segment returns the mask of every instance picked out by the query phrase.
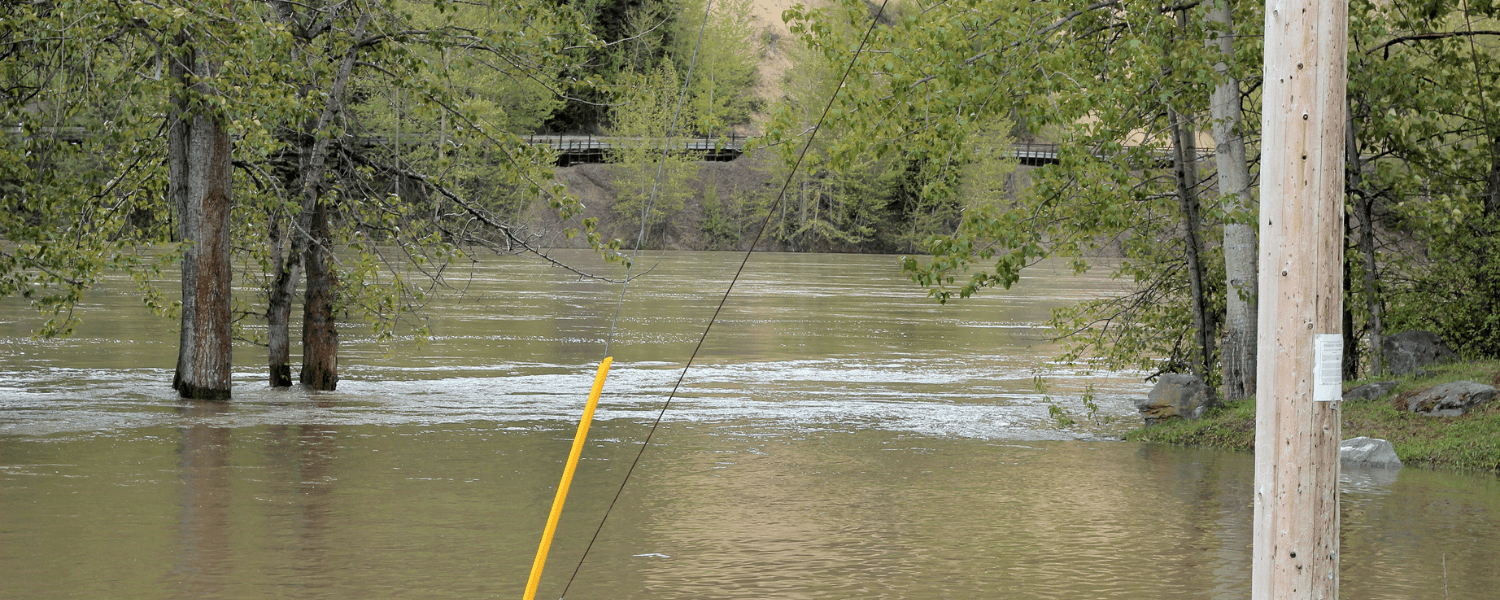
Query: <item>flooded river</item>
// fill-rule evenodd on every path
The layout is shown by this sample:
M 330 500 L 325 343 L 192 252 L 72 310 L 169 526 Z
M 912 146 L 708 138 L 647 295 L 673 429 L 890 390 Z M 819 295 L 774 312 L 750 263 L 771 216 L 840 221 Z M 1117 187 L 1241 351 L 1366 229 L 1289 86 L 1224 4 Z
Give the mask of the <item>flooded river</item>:
M 1108 278 L 1038 270 L 1012 290 L 941 308 L 902 279 L 892 256 L 757 254 L 567 596 L 571 599 L 806 598 L 1245 598 L 1249 592 L 1251 456 L 1110 441 L 1135 423 L 1130 399 L 1146 390 L 1136 373 L 1078 372 L 1047 363 L 1056 350 L 1039 327 L 1052 306 L 1117 290 Z M 0 325 L 0 598 L 518 598 L 615 308 L 618 286 L 585 281 L 527 259 L 491 258 L 450 275 L 462 289 L 428 305 L 431 340 L 378 342 L 356 323 L 344 327 L 339 391 L 269 390 L 264 384 L 262 348 L 237 346 L 234 401 L 221 405 L 178 402 L 168 386 L 176 349 L 171 323 L 147 314 L 125 284 L 90 295 L 78 336 L 45 344 L 27 338 L 35 315 L 5 300 Z M 664 253 L 644 257 L 656 270 L 631 285 L 612 349 L 615 361 L 538 597 L 557 598 L 740 257 L 715 253 Z M 1344 474 L 1342 587 L 1344 598 L 1483 598 L 1500 588 L 1500 485 L 1494 477 L 1408 470 Z M 1081 423 L 1062 428 L 1048 414 L 1049 401 L 1067 409 Z M 1100 411 L 1090 419 L 1081 397 L 1091 387 Z M 1048 380 L 1046 396 L 1036 391 L 1037 374 Z

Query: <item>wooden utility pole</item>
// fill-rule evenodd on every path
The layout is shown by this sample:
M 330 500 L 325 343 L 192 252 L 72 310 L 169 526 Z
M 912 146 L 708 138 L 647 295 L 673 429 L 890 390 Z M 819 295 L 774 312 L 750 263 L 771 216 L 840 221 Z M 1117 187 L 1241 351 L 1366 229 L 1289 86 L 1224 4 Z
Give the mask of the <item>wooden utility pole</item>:
M 1260 229 L 1257 422 L 1255 464 L 1252 600 L 1338 598 L 1339 540 L 1338 448 L 1340 440 L 1342 257 L 1347 0 L 1266 0 Z

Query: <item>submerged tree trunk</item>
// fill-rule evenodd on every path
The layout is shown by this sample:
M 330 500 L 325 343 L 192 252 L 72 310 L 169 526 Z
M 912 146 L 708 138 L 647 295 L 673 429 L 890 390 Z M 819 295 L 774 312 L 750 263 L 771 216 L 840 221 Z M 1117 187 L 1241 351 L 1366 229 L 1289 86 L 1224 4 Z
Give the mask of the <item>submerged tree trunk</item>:
M 298 279 L 305 269 L 308 281 L 304 306 L 303 365 L 298 380 L 316 389 L 333 390 L 337 380 L 337 335 L 332 314 L 336 284 L 331 271 L 331 240 L 326 211 L 321 200 L 331 138 L 328 130 L 342 110 L 347 84 L 356 62 L 358 47 L 352 45 L 346 49 L 327 91 L 323 109 L 317 118 L 306 121 L 298 150 L 297 180 L 300 184 L 298 198 L 300 206 L 294 219 L 288 219 L 291 231 L 279 230 L 280 217 L 271 219 L 278 227 L 271 232 L 274 251 L 280 253 L 283 238 L 288 238 L 285 255 L 276 255 L 276 276 L 268 295 L 269 354 L 268 361 L 270 381 L 273 386 L 290 386 L 290 314 Z M 299 29 L 301 39 L 309 44 L 305 55 L 300 51 L 293 56 L 310 60 L 326 60 L 310 48 L 314 34 Z M 278 3 L 279 16 L 290 26 L 300 28 L 292 4 Z M 360 15 L 352 35 L 354 40 L 361 39 L 372 15 L 365 12 Z M 316 95 L 311 87 L 302 91 L 303 98 Z M 330 9 L 336 14 L 340 7 Z
M 200 107 L 190 112 L 190 106 L 203 104 L 190 101 L 189 96 L 211 94 L 205 82 L 212 75 L 210 66 L 198 60 L 195 52 L 185 47 L 186 36 L 176 38 L 182 51 L 172 62 L 171 76 L 187 88 L 174 99 L 174 112 L 169 118 L 169 195 L 177 212 L 179 240 L 183 243 L 181 325 L 179 355 L 172 385 L 184 399 L 223 400 L 230 398 L 230 373 L 232 342 L 232 323 L 230 305 L 230 264 L 231 142 L 222 119 Z
M 338 379 L 337 367 L 338 335 L 334 311 L 336 306 L 337 278 L 332 268 L 330 247 L 332 240 L 329 228 L 326 203 L 319 202 L 313 212 L 310 234 L 312 243 L 307 247 L 305 259 L 307 282 L 304 304 L 303 342 L 303 359 L 300 382 L 316 390 L 335 390 Z
M 1174 177 L 1176 181 L 1177 193 L 1183 215 L 1184 242 L 1191 287 L 1193 324 L 1195 331 L 1195 346 L 1193 370 L 1205 383 L 1209 382 L 1211 372 L 1210 365 L 1214 355 L 1214 347 L 1212 331 L 1213 321 L 1208 313 L 1203 277 L 1201 244 L 1199 239 L 1200 219 L 1198 201 L 1194 188 L 1197 183 L 1196 154 L 1192 128 L 1175 109 L 1168 107 L 1168 114 L 1174 150 Z M 1215 395 L 1211 384 L 1208 388 L 1211 400 Z
M 1217 0 L 1208 9 L 1207 20 L 1218 24 L 1219 31 L 1210 33 L 1208 43 L 1210 50 L 1217 50 L 1223 59 L 1214 66 L 1223 78 L 1212 92 L 1210 105 L 1219 192 L 1229 217 L 1224 226 L 1223 243 L 1226 283 L 1226 305 L 1224 343 L 1221 351 L 1223 370 L 1223 395 L 1229 399 L 1253 397 L 1256 390 L 1258 258 L 1256 232 L 1254 224 L 1255 204 L 1250 192 L 1250 177 L 1244 142 L 1240 84 L 1230 71 L 1229 63 L 1234 58 L 1232 4 L 1231 0 Z
M 314 129 L 310 133 L 312 141 L 299 166 L 302 183 L 302 211 L 299 217 L 307 223 L 302 235 L 303 245 L 293 243 L 293 252 L 304 252 L 303 260 L 307 281 L 304 303 L 303 344 L 303 363 L 299 379 L 303 384 L 318 390 L 336 389 L 338 337 L 334 312 L 336 305 L 337 279 L 332 267 L 332 238 L 328 221 L 328 207 L 321 195 L 328 151 L 331 143 L 329 128 L 341 111 L 348 80 L 356 63 L 358 47 L 352 45 L 346 50 L 327 93 L 324 109 Z M 357 40 L 361 38 L 370 18 L 369 12 L 360 15 L 352 37 Z
M 292 385 L 290 366 L 290 319 L 292 300 L 295 294 L 298 279 L 301 275 L 302 255 L 290 239 L 303 234 L 294 227 L 290 233 L 282 229 L 283 220 L 274 210 L 269 218 L 270 228 L 269 236 L 272 247 L 272 261 L 276 271 L 268 299 L 267 313 L 268 329 L 268 352 L 269 384 L 274 387 L 288 387 Z M 289 252 L 285 250 L 289 245 L 293 246 Z

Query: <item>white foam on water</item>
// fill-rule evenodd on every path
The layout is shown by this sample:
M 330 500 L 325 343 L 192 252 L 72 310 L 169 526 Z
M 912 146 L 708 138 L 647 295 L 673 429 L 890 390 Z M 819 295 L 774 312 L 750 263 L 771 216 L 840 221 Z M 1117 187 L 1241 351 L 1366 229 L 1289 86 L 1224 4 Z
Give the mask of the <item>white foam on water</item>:
M 166 384 L 172 376 L 169 370 L 47 369 L 41 373 L 0 373 L 0 434 L 45 434 L 193 424 L 234 427 L 274 424 L 427 424 L 469 422 L 540 422 L 564 429 L 577 419 L 592 382 L 593 366 L 529 363 L 493 363 L 471 369 L 407 369 L 400 380 L 344 379 L 335 392 L 268 388 L 253 371 L 238 373 L 232 402 L 208 405 L 180 401 Z M 1006 369 L 986 376 L 963 363 L 901 358 L 883 361 L 822 359 L 694 366 L 663 419 L 667 422 L 754 422 L 771 428 L 874 429 L 971 438 L 1030 440 L 1091 438 L 1098 432 L 1058 430 L 1048 412 L 1048 401 L 1031 389 L 1030 373 Z M 608 376 L 596 420 L 652 421 L 681 373 L 681 366 L 654 363 L 614 368 Z M 1126 394 L 1096 389 L 1096 400 L 1107 414 L 1126 416 L 1134 411 Z

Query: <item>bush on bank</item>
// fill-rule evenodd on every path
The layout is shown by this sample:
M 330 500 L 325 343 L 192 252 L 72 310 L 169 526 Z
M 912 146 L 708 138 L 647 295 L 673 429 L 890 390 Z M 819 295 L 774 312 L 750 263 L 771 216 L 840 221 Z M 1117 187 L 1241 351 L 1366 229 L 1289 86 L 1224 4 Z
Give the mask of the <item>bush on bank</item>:
M 1472 470 L 1500 471 L 1500 400 L 1473 408 L 1465 415 L 1448 418 L 1427 416 L 1404 411 L 1405 399 L 1434 386 L 1453 381 L 1467 380 L 1500 386 L 1500 361 L 1489 360 L 1428 366 L 1427 373 L 1396 378 L 1399 383 L 1390 393 L 1370 401 L 1347 401 L 1343 403 L 1343 439 L 1362 436 L 1391 440 L 1404 465 Z M 1255 400 L 1250 398 L 1225 404 L 1195 421 L 1177 419 L 1131 431 L 1124 436 L 1127 440 L 1246 451 L 1253 451 L 1255 432 Z M 1391 379 L 1379 378 L 1345 383 L 1345 391 L 1372 381 Z

